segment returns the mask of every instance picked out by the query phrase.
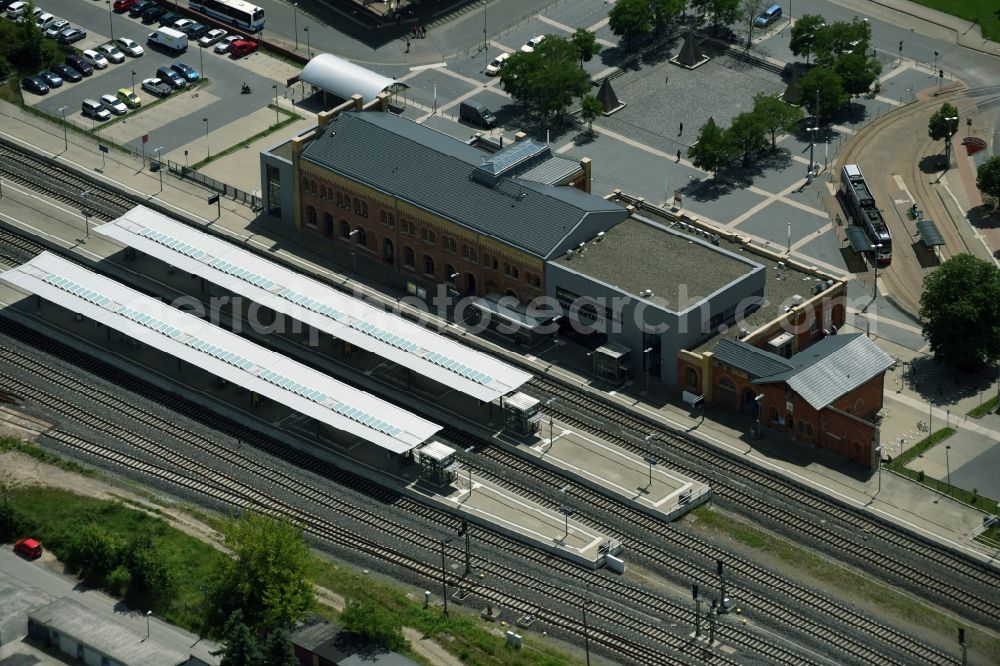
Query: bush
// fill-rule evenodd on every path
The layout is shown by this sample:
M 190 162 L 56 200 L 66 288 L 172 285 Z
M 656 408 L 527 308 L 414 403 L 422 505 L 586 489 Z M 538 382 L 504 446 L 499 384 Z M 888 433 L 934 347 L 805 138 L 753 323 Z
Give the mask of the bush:
M 397 617 L 384 608 L 368 600 L 350 600 L 341 616 L 341 622 L 346 632 L 365 638 L 374 644 L 390 650 L 400 650 L 406 647 L 407 642 L 401 631 L 401 625 Z
M 28 519 L 11 504 L 6 496 L 0 500 L 0 542 L 12 542 L 28 533 L 32 531 Z
M 119 565 L 105 576 L 105 585 L 111 593 L 122 597 L 126 596 L 131 586 L 132 577 L 128 569 L 123 565 Z

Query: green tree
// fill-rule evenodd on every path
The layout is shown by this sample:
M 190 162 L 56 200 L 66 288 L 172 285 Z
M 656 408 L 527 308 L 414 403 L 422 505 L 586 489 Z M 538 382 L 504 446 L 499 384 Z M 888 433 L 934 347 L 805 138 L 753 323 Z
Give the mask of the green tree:
M 755 154 L 766 146 L 766 130 L 760 118 L 752 112 L 744 112 L 735 117 L 730 127 L 724 131 L 724 141 L 731 146 L 731 154 L 741 154 L 743 166 L 749 166 Z
M 682 13 L 685 7 L 686 0 L 647 0 L 652 19 L 652 25 L 654 32 L 661 33 L 665 31 L 669 24 L 674 18 Z
M 772 148 L 776 148 L 776 135 L 780 132 L 788 132 L 792 131 L 802 114 L 800 109 L 789 104 L 776 96 L 763 93 L 759 93 L 754 96 L 754 104 L 752 113 L 758 118 L 764 130 L 771 134 Z
M 813 47 L 816 63 L 824 67 L 833 67 L 840 58 L 846 55 L 853 54 L 866 55 L 869 50 L 871 33 L 870 22 L 855 18 L 850 22 L 835 22 L 818 30 Z
M 365 638 L 374 644 L 390 650 L 399 650 L 404 648 L 407 642 L 402 633 L 401 626 L 398 618 L 386 609 L 367 599 L 365 600 L 352 600 L 348 602 L 340 618 L 343 627 L 346 632 Z
M 310 555 L 301 529 L 282 520 L 249 512 L 225 528 L 225 544 L 232 556 L 220 558 L 208 587 L 209 625 L 219 627 L 236 610 L 242 611 L 243 621 L 256 630 L 263 632 L 300 620 L 315 605 L 315 591 L 306 578 Z
M 994 198 L 999 208 L 1000 206 L 1000 157 L 995 156 L 990 158 L 978 167 L 976 184 L 982 193 Z
M 17 510 L 15 506 L 10 503 L 8 498 L 5 494 L 0 501 L 0 543 L 11 542 L 29 532 L 27 521 L 21 512 Z
M 958 111 L 956 107 L 950 103 L 945 102 L 931 117 L 928 124 L 928 133 L 931 139 L 936 140 L 945 140 L 957 130 L 958 122 Z M 950 118 L 955 120 L 948 120 Z
M 771 2 L 771 0 L 742 0 L 739 12 L 739 18 L 741 22 L 745 27 L 747 38 L 746 49 L 752 48 L 753 33 L 756 23 L 756 19 Z
M 563 115 L 573 99 L 587 93 L 591 88 L 589 75 L 577 65 L 578 52 L 576 46 L 565 38 L 549 36 L 531 53 L 517 53 L 510 57 L 500 73 L 501 84 L 509 94 L 537 113 L 557 117 Z
M 162 596 L 171 591 L 175 583 L 172 570 L 167 561 L 167 556 L 149 534 L 141 534 L 133 537 L 123 548 L 120 555 L 120 562 L 128 569 L 131 578 L 129 590 L 129 595 L 150 596 Z
M 86 581 L 99 585 L 105 581 L 106 576 L 119 565 L 119 552 L 120 546 L 112 536 L 102 527 L 96 523 L 90 523 L 79 529 L 70 539 L 66 547 L 65 561 L 68 568 Z M 127 592 L 127 585 L 122 592 Z
M 789 46 L 792 53 L 797 56 L 805 55 L 808 64 L 811 51 L 814 49 L 818 34 L 826 26 L 824 18 L 819 15 L 802 15 L 791 28 Z
M 842 107 L 848 99 L 840 75 L 834 71 L 824 67 L 815 67 L 799 79 L 798 84 L 801 102 L 814 115 L 818 117 L 829 117 Z
M 700 128 L 696 143 L 688 149 L 688 155 L 694 166 L 713 173 L 713 177 L 718 177 L 718 169 L 732 162 L 732 153 L 731 146 L 726 140 L 724 132 L 711 118 Z
M 579 54 L 581 68 L 583 67 L 583 63 L 591 61 L 593 57 L 599 54 L 601 50 L 601 46 L 597 42 L 596 34 L 584 28 L 579 28 L 571 35 L 570 40 L 577 50 Z
M 612 7 L 608 16 L 609 20 L 608 25 L 612 33 L 624 41 L 626 48 L 640 39 L 646 37 L 652 30 L 652 16 L 649 6 L 649 0 L 617 0 Z
M 588 123 L 588 132 L 593 135 L 593 129 L 592 124 L 595 119 L 603 113 L 603 107 L 600 101 L 593 95 L 588 94 L 581 99 L 581 118 Z
M 841 77 L 845 93 L 852 95 L 860 95 L 868 92 L 882 70 L 882 65 L 875 58 L 867 56 L 861 53 L 850 53 L 840 57 L 834 65 L 834 70 Z
M 690 0 L 690 6 L 710 18 L 713 27 L 713 31 L 717 31 L 719 25 L 733 23 L 739 20 L 740 14 L 739 8 L 741 0 Z
M 271 632 L 265 640 L 263 649 L 264 660 L 260 666 L 299 666 L 300 662 L 295 654 L 293 645 L 288 631 L 282 628 Z
M 928 342 L 936 360 L 966 370 L 975 370 L 1000 360 L 1000 269 L 991 261 L 986 261 L 968 254 L 959 254 L 943 263 L 937 270 L 924 278 L 924 291 L 921 297 L 920 316 L 923 322 L 923 335 Z
M 220 666 L 263 666 L 267 663 L 257 635 L 252 628 L 243 621 L 243 613 L 239 609 L 230 614 L 226 620 L 221 634 L 220 649 L 212 653 L 214 657 L 221 655 Z

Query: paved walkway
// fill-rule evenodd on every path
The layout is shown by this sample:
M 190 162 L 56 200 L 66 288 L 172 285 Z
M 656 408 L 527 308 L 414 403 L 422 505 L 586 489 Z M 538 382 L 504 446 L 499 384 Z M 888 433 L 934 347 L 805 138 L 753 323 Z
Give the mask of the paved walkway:
M 1000 44 L 984 38 L 979 25 L 956 16 L 939 11 L 908 0 L 868 0 L 868 4 L 879 5 L 921 20 L 931 26 L 937 26 L 944 27 L 954 32 L 956 42 L 961 46 L 992 55 L 1000 55 Z

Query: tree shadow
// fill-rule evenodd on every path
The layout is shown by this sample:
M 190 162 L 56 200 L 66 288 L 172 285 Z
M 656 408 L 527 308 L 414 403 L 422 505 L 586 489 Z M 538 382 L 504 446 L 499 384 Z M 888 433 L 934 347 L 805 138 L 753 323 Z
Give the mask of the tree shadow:
M 920 171 L 925 174 L 933 174 L 939 172 L 944 168 L 945 164 L 944 156 L 939 154 L 935 155 L 927 155 L 921 158 L 918 164 Z
M 832 124 L 859 124 L 867 120 L 870 116 L 868 109 L 864 106 L 853 101 L 849 101 L 829 118 Z
M 973 227 L 980 229 L 991 229 L 1000 228 L 1000 210 L 988 204 L 983 204 L 972 208 L 968 212 L 968 218 Z
M 909 387 L 920 395 L 927 402 L 932 402 L 937 405 L 948 405 L 984 392 L 991 388 L 997 379 L 995 366 L 988 365 L 971 372 L 964 371 L 956 367 L 940 363 L 931 356 L 923 356 L 915 359 L 907 364 L 902 376 Z

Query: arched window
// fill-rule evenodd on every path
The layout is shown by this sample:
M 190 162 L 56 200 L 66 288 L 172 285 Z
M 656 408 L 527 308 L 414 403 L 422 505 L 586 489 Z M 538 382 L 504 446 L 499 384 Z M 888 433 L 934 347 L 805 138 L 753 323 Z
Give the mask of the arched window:
M 335 202 L 336 206 L 341 207 L 343 207 L 343 195 L 340 191 L 336 191 L 334 197 L 335 195 Z
M 772 423 L 783 423 L 779 415 L 777 408 L 772 406 L 770 409 L 770 419 Z
M 367 218 L 369 214 L 369 211 L 367 202 L 362 201 L 361 206 L 361 216 Z
M 429 255 L 424 255 L 424 274 L 434 276 L 436 275 L 434 259 Z
M 390 264 L 394 264 L 394 246 L 392 240 L 386 237 L 383 242 L 383 259 L 385 263 Z
M 317 228 L 317 213 L 316 209 L 312 206 L 307 206 L 306 213 L 307 211 L 306 221 L 306 225 L 313 228 Z
M 698 387 L 698 375 L 697 371 L 693 368 L 688 367 L 687 370 L 687 385 L 690 387 Z
M 351 229 L 349 223 L 345 220 L 340 220 L 340 236 L 343 238 L 349 238 Z
M 736 388 L 732 380 L 728 377 L 723 376 L 719 380 L 717 386 L 721 389 L 729 391 L 735 392 Z
M 411 269 L 415 267 L 415 253 L 413 249 L 409 246 L 404 246 L 404 250 L 403 265 Z
M 315 195 L 318 193 L 318 189 L 317 182 L 314 180 L 310 180 L 310 184 L 309 188 L 311 194 Z
M 323 212 L 323 232 L 326 237 L 331 237 L 333 233 L 334 221 L 333 216 L 328 212 Z
M 367 235 L 365 230 L 359 227 L 356 229 L 357 233 L 355 234 L 356 244 L 363 247 L 367 247 Z

